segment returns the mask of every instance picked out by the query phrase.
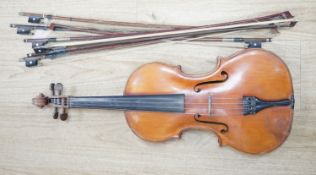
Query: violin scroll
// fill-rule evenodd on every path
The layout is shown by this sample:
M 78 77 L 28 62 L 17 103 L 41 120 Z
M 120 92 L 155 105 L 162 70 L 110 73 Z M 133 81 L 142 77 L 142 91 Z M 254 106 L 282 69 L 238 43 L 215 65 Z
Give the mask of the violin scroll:
M 42 108 L 48 105 L 49 104 L 50 104 L 55 107 L 54 108 L 53 118 L 56 119 L 59 117 L 62 121 L 65 121 L 68 117 L 68 116 L 66 108 L 68 108 L 68 98 L 63 96 L 62 97 L 63 85 L 60 83 L 51 83 L 50 85 L 51 97 L 46 96 L 42 93 L 41 93 L 36 97 L 32 99 L 32 104 L 38 107 Z M 61 114 L 60 112 L 61 110 Z
M 42 108 L 47 105 L 48 105 L 48 97 L 46 96 L 42 93 L 41 92 L 38 96 L 32 99 L 32 104 L 38 107 Z

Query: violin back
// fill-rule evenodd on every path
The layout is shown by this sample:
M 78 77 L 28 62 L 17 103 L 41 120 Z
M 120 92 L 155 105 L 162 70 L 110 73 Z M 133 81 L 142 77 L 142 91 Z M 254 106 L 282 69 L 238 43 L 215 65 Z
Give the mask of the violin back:
M 249 153 L 257 154 L 271 151 L 281 145 L 286 139 L 290 132 L 292 122 L 294 102 L 293 91 L 291 76 L 287 67 L 283 61 L 276 55 L 268 51 L 261 49 L 245 49 L 228 57 L 218 59 L 218 65 L 214 71 L 203 75 L 189 75 L 182 72 L 180 66 L 172 66 L 161 63 L 152 63 L 144 65 L 135 71 L 130 77 L 127 83 L 124 95 L 172 94 L 185 94 L 185 102 L 185 113 L 156 112 L 130 111 L 125 112 L 126 118 L 130 127 L 136 135 L 145 140 L 152 141 L 163 141 L 173 138 L 179 137 L 184 130 L 191 129 L 201 129 L 215 132 L 219 139 L 220 145 L 228 145 L 238 150 Z M 258 111 L 251 110 L 251 103 L 245 103 L 248 97 L 259 99 L 267 103 L 257 102 L 257 106 L 263 104 L 269 104 Z M 290 103 L 287 105 L 277 105 L 282 103 L 282 100 Z

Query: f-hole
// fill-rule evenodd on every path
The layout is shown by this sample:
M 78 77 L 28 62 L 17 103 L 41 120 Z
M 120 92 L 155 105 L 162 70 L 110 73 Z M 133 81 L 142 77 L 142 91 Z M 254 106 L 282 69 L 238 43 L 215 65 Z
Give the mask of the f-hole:
M 195 120 L 195 121 L 203 123 L 215 125 L 220 125 L 224 127 L 220 130 L 221 133 L 225 133 L 229 131 L 229 126 L 226 124 L 221 122 L 217 122 L 205 120 L 202 120 L 199 118 L 203 117 L 201 115 L 197 113 L 198 114 L 194 114 L 194 116 L 193 116 Z
M 219 83 L 225 82 L 228 78 L 229 77 L 227 72 L 225 71 L 221 71 L 221 75 L 222 79 L 214 80 L 203 82 L 196 84 L 193 88 L 194 91 L 198 93 L 199 92 L 202 90 L 200 89 L 199 86 L 208 84 Z

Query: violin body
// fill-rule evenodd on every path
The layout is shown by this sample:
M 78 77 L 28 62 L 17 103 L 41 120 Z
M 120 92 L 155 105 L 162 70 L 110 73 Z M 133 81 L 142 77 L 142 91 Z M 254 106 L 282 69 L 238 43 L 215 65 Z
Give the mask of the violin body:
M 136 135 L 145 140 L 150 141 L 163 141 L 179 137 L 183 131 L 190 129 L 198 129 L 212 131 L 217 135 L 220 145 L 227 145 L 243 152 L 257 154 L 272 151 L 283 143 L 289 135 L 292 123 L 294 102 L 291 76 L 287 67 L 279 57 L 268 51 L 261 49 L 246 49 L 227 57 L 218 58 L 218 63 L 214 71 L 201 76 L 184 74 L 179 66 L 172 66 L 161 63 L 152 63 L 142 66 L 133 73 L 130 77 L 125 88 L 124 95 L 178 94 L 184 94 L 184 113 L 140 111 L 126 111 L 125 115 L 129 126 Z M 283 99 L 287 99 L 290 105 L 279 105 Z M 254 112 L 254 108 L 261 108 Z M 246 106 L 249 111 L 245 111 Z M 252 96 L 256 98 L 251 100 Z

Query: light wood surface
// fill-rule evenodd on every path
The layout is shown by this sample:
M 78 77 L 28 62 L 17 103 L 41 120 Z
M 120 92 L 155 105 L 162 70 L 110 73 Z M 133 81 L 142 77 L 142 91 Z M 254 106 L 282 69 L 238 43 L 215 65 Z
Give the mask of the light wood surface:
M 0 5 L 0 56 L 0 174 L 136 174 L 270 174 L 316 174 L 316 121 L 315 117 L 316 107 L 315 73 L 316 67 L 316 1 L 288 0 L 265 0 L 249 1 L 208 0 L 193 1 L 185 0 L 157 1 L 133 0 L 119 1 L 109 0 L 105 1 L 99 0 L 86 1 L 82 0 L 56 1 L 35 0 L 29 1 L 21 1 L 1 0 Z M 64 95 L 118 95 L 122 94 L 129 75 L 140 65 L 155 61 L 159 61 L 182 66 L 187 73 L 202 73 L 210 71 L 214 68 L 217 56 L 229 55 L 240 49 L 235 47 L 223 47 L 223 44 L 207 44 L 174 42 L 127 49 L 77 55 L 44 62 L 45 66 L 29 69 L 17 60 L 32 50 L 22 42 L 22 37 L 16 35 L 14 30 L 8 27 L 11 22 L 26 22 L 26 18 L 18 17 L 17 13 L 21 11 L 29 11 L 134 22 L 143 22 L 161 24 L 198 25 L 234 20 L 246 17 L 252 17 L 286 10 L 290 10 L 300 22 L 293 29 L 283 30 L 277 35 L 272 43 L 264 44 L 264 48 L 272 51 L 282 58 L 288 65 L 292 74 L 296 101 L 294 120 L 290 136 L 280 148 L 268 154 L 256 156 L 241 153 L 228 147 L 219 147 L 214 133 L 193 130 L 185 132 L 181 139 L 160 143 L 152 143 L 141 140 L 127 127 L 123 112 L 99 110 L 71 110 L 68 122 L 52 119 L 52 108 L 39 109 L 31 105 L 31 98 L 42 92 L 49 94 L 48 84 L 52 82 L 63 82 L 65 89 Z

